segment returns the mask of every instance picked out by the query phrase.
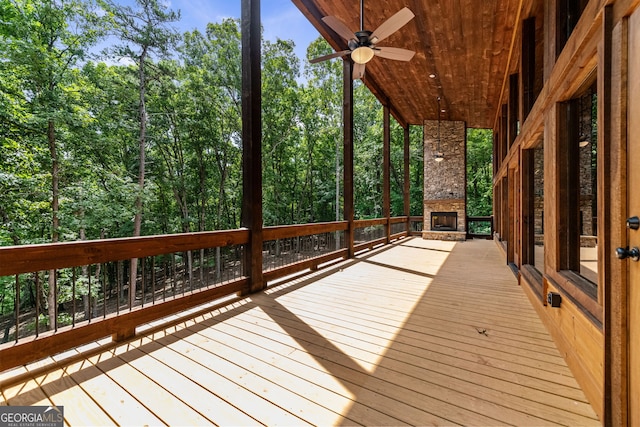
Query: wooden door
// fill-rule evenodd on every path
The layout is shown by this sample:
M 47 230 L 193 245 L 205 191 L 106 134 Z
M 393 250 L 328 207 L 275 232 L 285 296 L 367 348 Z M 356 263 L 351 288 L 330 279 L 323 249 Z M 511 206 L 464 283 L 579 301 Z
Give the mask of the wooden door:
M 640 216 L 640 95 L 640 42 L 640 9 L 637 9 L 629 20 L 629 32 L 628 45 L 629 49 L 628 88 L 628 132 L 627 136 L 628 146 L 628 216 Z M 640 262 L 629 261 L 629 360 L 629 426 L 640 426 Z M 640 247 L 640 230 L 629 230 L 629 247 Z

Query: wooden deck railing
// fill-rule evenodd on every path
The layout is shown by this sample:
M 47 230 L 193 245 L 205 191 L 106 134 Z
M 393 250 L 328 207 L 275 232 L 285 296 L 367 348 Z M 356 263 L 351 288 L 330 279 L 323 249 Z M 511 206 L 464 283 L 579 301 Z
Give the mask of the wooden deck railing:
M 6 286 L 8 280 L 13 281 L 14 308 L 10 314 L 2 316 L 2 345 L 0 349 L 0 370 L 108 336 L 118 340 L 134 335 L 136 326 L 245 289 L 249 280 L 243 274 L 242 251 L 249 238 L 249 230 L 226 231 L 33 245 L 0 248 L 0 278 Z M 135 295 L 131 295 L 131 259 L 136 259 Z M 49 300 L 43 291 L 43 283 L 56 297 Z
M 315 269 L 321 264 L 340 258 L 346 258 L 348 254 L 344 233 L 348 228 L 348 221 L 339 222 L 267 227 L 263 230 L 263 273 L 266 282 L 307 269 Z
M 493 216 L 471 216 L 467 218 L 467 236 L 470 238 L 481 238 L 492 239 L 494 230 Z
M 243 251 L 250 238 L 249 229 L 223 231 L 7 247 L 0 247 L 0 291 L 5 300 L 14 299 L 13 309 L 0 311 L 0 371 L 99 339 L 110 336 L 116 341 L 133 336 L 138 326 L 235 293 L 247 292 L 249 288 L 248 266 L 243 265 Z M 263 228 L 263 274 L 266 282 L 294 273 L 316 268 L 322 264 L 347 257 L 349 252 L 345 236 L 349 226 L 347 221 L 270 227 Z M 354 221 L 354 252 L 384 244 L 415 232 L 415 224 L 422 221 L 422 217 L 399 217 L 393 218 Z M 54 289 L 53 310 L 48 311 L 47 289 Z M 135 294 L 130 296 L 131 276 L 135 276 Z M 137 272 L 131 275 L 132 258 Z
M 424 217 L 422 216 L 410 216 L 409 218 L 409 222 L 410 226 L 409 231 L 410 235 L 419 236 L 421 236 L 424 225 Z

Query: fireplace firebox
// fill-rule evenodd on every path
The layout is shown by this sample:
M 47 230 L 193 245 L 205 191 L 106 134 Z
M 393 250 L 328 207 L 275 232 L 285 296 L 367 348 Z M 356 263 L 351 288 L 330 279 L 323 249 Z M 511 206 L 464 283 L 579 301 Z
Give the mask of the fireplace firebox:
M 458 226 L 457 219 L 457 212 L 431 212 L 431 231 L 457 231 Z

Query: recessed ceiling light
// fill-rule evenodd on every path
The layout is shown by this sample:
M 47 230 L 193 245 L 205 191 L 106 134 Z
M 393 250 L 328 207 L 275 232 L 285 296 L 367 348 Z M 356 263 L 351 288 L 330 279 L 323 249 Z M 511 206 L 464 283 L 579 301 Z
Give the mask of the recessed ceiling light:
M 437 76 L 434 74 L 430 74 L 429 77 L 433 79 L 434 78 Z

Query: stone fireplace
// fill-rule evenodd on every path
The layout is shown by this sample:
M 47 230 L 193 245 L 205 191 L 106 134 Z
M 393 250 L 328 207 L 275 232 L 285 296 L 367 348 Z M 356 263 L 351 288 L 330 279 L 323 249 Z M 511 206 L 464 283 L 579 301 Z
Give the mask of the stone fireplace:
M 435 231 L 457 231 L 457 212 L 431 212 L 431 229 Z
M 437 162 L 435 158 L 438 148 L 438 121 L 425 121 L 424 126 L 424 211 L 423 238 L 437 240 L 448 240 L 461 241 L 466 239 L 466 127 L 464 122 L 454 121 L 440 121 L 440 151 L 445 159 Z

